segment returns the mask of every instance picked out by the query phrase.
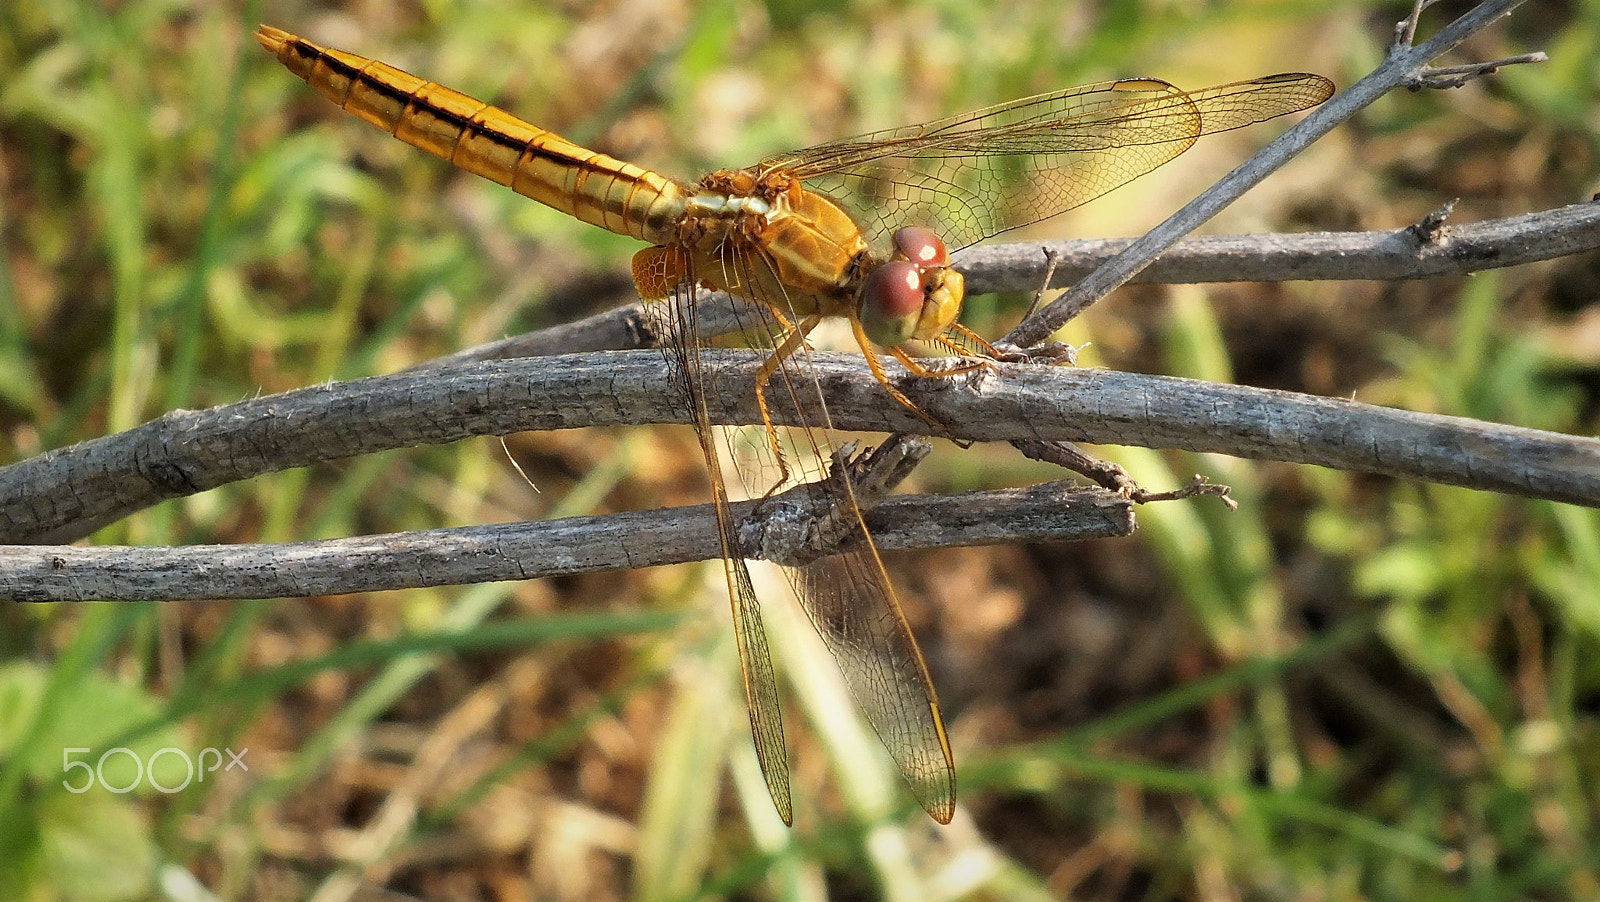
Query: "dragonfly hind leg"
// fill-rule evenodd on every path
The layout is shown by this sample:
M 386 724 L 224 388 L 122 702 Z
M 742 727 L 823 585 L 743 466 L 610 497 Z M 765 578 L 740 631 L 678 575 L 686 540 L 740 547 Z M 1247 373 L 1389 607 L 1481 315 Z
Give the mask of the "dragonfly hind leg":
M 769 443 L 780 472 L 779 479 L 761 496 L 763 501 L 789 482 L 791 474 L 779 440 L 766 397 L 766 385 L 783 363 L 803 346 L 807 337 L 820 321 L 819 316 L 807 316 L 796 326 L 789 326 L 784 340 L 779 343 L 757 371 L 755 389 L 757 402 Z M 788 323 L 779 313 L 781 322 Z

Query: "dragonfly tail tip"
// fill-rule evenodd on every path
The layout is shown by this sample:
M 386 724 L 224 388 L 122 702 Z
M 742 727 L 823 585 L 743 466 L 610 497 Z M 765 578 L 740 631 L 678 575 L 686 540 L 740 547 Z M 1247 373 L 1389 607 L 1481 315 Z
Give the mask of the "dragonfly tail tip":
M 290 40 L 291 36 L 288 32 L 265 24 L 260 24 L 253 34 L 258 43 L 268 51 L 276 55 L 282 46 Z

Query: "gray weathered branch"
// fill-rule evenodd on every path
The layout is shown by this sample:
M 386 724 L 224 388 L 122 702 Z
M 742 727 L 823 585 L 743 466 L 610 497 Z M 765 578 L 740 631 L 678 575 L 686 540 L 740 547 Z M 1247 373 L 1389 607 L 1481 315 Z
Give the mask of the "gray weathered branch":
M 307 596 L 525 579 L 711 559 L 721 556 L 712 506 L 699 505 L 672 509 L 282 544 L 199 545 L 178 547 L 76 546 L 0 546 L 0 597 L 21 601 L 116 600 L 120 601 Z M 1104 490 L 1049 483 L 1024 488 L 942 495 L 896 496 L 884 499 L 865 514 L 880 550 L 1113 537 L 1133 532 L 1132 502 Z M 736 518 L 752 517 L 754 501 L 733 505 Z
M 1431 241 L 1411 227 L 1389 231 L 1203 236 L 1180 241 L 1130 280 L 1137 283 L 1263 282 L 1305 280 L 1410 280 L 1472 273 L 1600 250 L 1600 203 L 1591 202 L 1497 219 L 1442 226 Z M 1046 268 L 1041 247 L 1049 247 L 1059 256 L 1052 287 L 1068 287 L 1134 241 L 1124 238 L 1036 243 L 1011 243 L 972 249 L 958 257 L 972 292 L 1036 289 Z
M 1384 231 L 1209 236 L 1180 240 L 1129 281 L 1170 284 L 1307 280 L 1402 280 L 1458 275 L 1552 259 L 1600 249 L 1600 203 L 1590 202 L 1492 220 L 1442 226 L 1429 238 L 1413 227 Z M 1059 258 L 1051 287 L 1063 287 L 1080 280 L 1133 243 L 1131 237 L 976 245 L 955 255 L 970 294 L 1038 290 L 1045 271 L 1044 248 L 1049 247 Z M 470 348 L 425 364 L 428 368 L 469 361 L 657 346 L 641 307 L 636 304 L 590 316 L 582 320 Z M 737 332 L 740 323 L 727 296 L 718 295 L 701 317 L 700 325 L 706 336 Z
M 465 364 L 312 387 L 199 412 L 176 411 L 129 431 L 53 451 L 0 469 L 0 542 L 68 542 L 93 526 L 157 503 L 277 470 L 396 448 L 457 441 L 471 436 L 601 425 L 691 422 L 662 376 L 667 362 L 655 351 L 633 351 Z M 1001 375 L 901 380 L 902 389 L 956 438 L 978 441 L 1059 440 L 1175 448 L 1304 463 L 1600 506 L 1600 441 L 1453 417 L 1416 413 L 1300 394 L 1133 373 L 1002 363 Z M 858 355 L 817 353 L 810 356 L 837 428 L 863 431 L 925 433 L 928 425 L 886 395 Z M 752 389 L 760 351 L 706 351 L 712 416 L 723 424 L 760 423 Z M 776 420 L 792 424 L 794 415 L 776 392 L 772 398 Z

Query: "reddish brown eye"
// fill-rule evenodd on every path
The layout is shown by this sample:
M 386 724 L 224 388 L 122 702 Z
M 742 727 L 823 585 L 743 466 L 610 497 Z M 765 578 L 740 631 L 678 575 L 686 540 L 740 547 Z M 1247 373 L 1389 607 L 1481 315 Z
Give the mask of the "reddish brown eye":
M 882 266 L 869 277 L 863 293 L 864 313 L 885 318 L 897 318 L 920 311 L 923 298 L 920 272 L 917 266 L 908 262 L 890 262 Z
M 948 252 L 945 244 L 937 234 L 927 228 L 917 227 L 903 227 L 894 234 L 893 243 L 899 256 L 921 267 L 936 267 L 948 265 Z
M 898 344 L 911 336 L 921 315 L 925 298 L 922 283 L 922 275 L 918 266 L 905 260 L 885 263 L 869 276 L 862 290 L 860 320 L 870 338 L 881 345 L 890 346 Z

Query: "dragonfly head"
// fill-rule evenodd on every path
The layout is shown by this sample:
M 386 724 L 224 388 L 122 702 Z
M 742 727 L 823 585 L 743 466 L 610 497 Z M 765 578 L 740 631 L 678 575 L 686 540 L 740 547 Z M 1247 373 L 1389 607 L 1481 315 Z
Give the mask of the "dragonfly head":
M 964 279 L 961 273 L 948 266 L 948 252 L 942 240 L 929 229 L 905 226 L 896 232 L 893 239 L 895 252 L 890 261 L 882 265 L 868 276 L 861 292 L 859 318 L 868 337 L 882 346 L 892 347 L 910 339 L 932 339 L 943 333 L 959 314 L 964 292 Z

